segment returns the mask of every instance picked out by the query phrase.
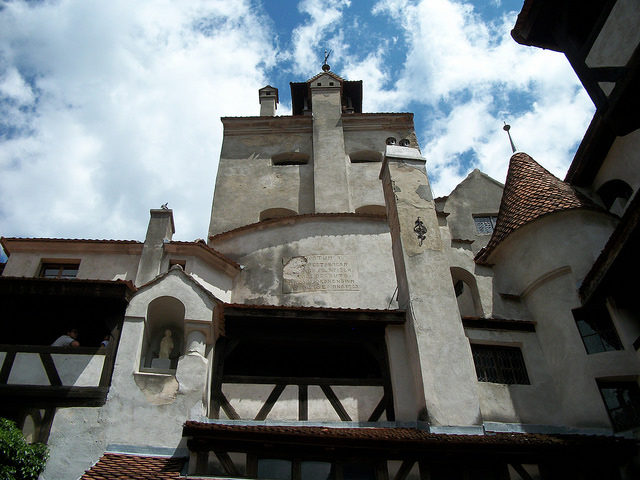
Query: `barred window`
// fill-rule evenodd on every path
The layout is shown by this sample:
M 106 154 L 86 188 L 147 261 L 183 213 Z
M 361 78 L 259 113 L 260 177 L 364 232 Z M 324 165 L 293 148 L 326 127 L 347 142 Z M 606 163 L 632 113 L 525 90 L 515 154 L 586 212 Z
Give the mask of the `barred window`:
M 637 383 L 633 382 L 597 382 L 614 429 L 618 431 L 628 430 L 632 428 L 640 426 L 640 389 Z
M 476 228 L 477 233 L 481 235 L 487 235 L 492 234 L 496 224 L 497 216 L 473 216 Z
M 620 350 L 624 349 L 613 324 L 606 305 L 601 304 L 584 308 L 579 308 L 572 311 L 587 353 L 591 354 L 608 351 Z
M 530 384 L 521 350 L 517 347 L 471 344 L 472 353 L 477 374 L 478 381 L 485 382 L 509 384 Z

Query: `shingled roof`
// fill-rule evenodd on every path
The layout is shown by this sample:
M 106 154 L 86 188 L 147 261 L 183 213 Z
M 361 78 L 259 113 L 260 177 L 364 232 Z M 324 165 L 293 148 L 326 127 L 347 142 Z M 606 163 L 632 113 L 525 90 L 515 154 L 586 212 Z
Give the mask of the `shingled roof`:
M 484 264 L 493 250 L 509 235 L 522 226 L 550 213 L 579 208 L 602 209 L 593 202 L 569 184 L 562 181 L 545 169 L 526 153 L 520 152 L 514 154 L 511 158 L 503 195 L 495 228 L 487 246 L 479 251 L 475 258 L 477 263 Z
M 187 460 L 186 458 L 176 458 L 109 453 L 105 453 L 96 464 L 91 467 L 79 480 L 171 480 L 186 477 L 180 477 L 180 473 Z

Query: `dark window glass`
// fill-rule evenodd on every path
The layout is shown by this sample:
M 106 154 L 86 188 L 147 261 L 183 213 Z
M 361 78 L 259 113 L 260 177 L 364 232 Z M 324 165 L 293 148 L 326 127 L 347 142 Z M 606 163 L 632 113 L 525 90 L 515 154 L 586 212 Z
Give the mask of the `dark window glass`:
M 62 264 L 46 263 L 42 265 L 41 277 L 46 278 L 75 278 L 77 275 L 79 267 L 79 264 L 75 263 Z
M 478 380 L 484 382 L 511 384 L 530 384 L 521 350 L 516 347 L 507 347 L 501 346 L 472 344 L 471 346 Z
M 608 351 L 619 350 L 623 348 L 610 316 L 605 304 L 576 309 L 573 312 L 577 327 L 582 338 L 587 353 L 591 354 Z
M 474 220 L 476 228 L 477 233 L 481 235 L 490 234 L 492 233 L 495 227 L 497 219 L 497 216 L 474 216 Z
M 616 431 L 628 430 L 632 428 L 640 426 L 640 389 L 637 383 L 633 382 L 621 382 L 611 383 L 599 382 L 599 388 L 612 423 Z

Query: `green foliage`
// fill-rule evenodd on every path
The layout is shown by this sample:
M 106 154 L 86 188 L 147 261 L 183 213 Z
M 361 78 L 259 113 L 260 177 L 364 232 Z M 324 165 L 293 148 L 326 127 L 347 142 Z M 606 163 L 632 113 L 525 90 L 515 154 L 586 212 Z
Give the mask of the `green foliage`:
M 44 469 L 48 455 L 48 451 L 46 445 L 42 444 L 28 444 L 21 432 L 12 421 L 0 417 L 0 480 L 36 480 L 38 476 Z

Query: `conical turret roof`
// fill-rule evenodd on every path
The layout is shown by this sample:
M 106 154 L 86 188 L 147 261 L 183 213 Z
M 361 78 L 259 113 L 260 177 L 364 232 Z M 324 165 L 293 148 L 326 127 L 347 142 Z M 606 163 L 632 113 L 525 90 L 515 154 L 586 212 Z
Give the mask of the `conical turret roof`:
M 592 201 L 569 184 L 557 178 L 526 153 L 518 152 L 511 157 L 503 194 L 497 220 L 491 239 L 485 248 L 479 251 L 475 259 L 477 263 L 486 263 L 489 255 L 507 236 L 522 226 L 550 213 L 578 208 L 602 209 Z

